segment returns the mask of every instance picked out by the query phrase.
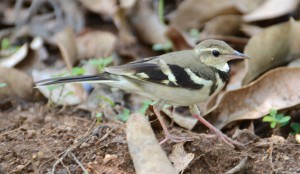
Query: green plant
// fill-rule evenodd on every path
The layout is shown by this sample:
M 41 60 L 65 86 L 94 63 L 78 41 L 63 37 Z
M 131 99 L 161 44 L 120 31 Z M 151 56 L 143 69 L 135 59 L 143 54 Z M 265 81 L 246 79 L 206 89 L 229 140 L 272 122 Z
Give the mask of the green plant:
M 96 121 L 98 125 L 102 120 L 103 113 L 96 113 L 95 118 L 96 116 L 97 121 Z
M 298 123 L 291 123 L 291 127 L 293 131 L 292 133 L 293 135 L 298 134 L 300 134 L 300 124 Z
M 86 71 L 85 68 L 79 67 L 73 67 L 71 71 L 71 75 L 76 76 L 85 74 Z
M 168 43 L 162 44 L 155 44 L 152 46 L 152 50 L 157 51 L 165 51 L 166 52 L 172 49 L 173 47 L 173 43 L 170 41 L 166 42 Z
M 6 83 L 0 82 L 0 88 L 6 87 L 8 85 Z
M 146 111 L 150 104 L 152 104 L 152 102 L 148 100 L 145 100 L 143 103 L 142 107 L 140 108 L 138 112 L 144 114 L 146 113 Z
M 11 54 L 18 50 L 20 47 L 21 46 L 16 46 L 12 45 L 10 40 L 8 39 L 10 38 L 3 38 L 0 43 L 1 48 L 0 48 L 1 50 L 5 50 L 9 52 L 4 53 L 4 55 L 9 54 Z
M 198 39 L 200 34 L 199 30 L 195 28 L 191 28 L 193 29 L 190 29 L 189 34 L 190 36 L 196 39 Z
M 10 40 L 7 38 L 3 38 L 1 42 L 1 49 L 6 50 L 4 49 L 9 49 L 11 46 Z
M 63 95 L 63 91 L 64 91 L 65 84 L 54 84 L 56 85 L 51 85 L 47 86 L 47 89 L 50 93 L 50 99 L 54 90 L 59 88 L 60 86 L 62 89 L 61 88 L 59 96 L 56 102 L 57 103 L 58 103 L 62 100 L 69 96 L 74 95 L 74 92 L 70 91 L 67 93 Z M 83 75 L 86 71 L 84 68 L 80 67 L 73 67 L 70 74 L 73 76 Z M 62 77 L 68 75 L 70 75 L 66 72 L 62 72 L 64 73 L 57 74 L 50 76 L 53 78 L 58 77 Z M 52 104 L 50 100 L 48 101 L 48 105 Z
M 122 121 L 125 122 L 129 119 L 130 115 L 130 110 L 125 108 L 124 108 L 122 113 L 118 114 L 117 118 Z
M 111 55 L 110 57 L 104 58 L 98 58 L 92 59 L 88 61 L 89 64 L 94 65 L 96 66 L 99 72 L 102 72 L 102 69 L 106 67 L 112 63 L 113 62 L 113 58 Z
M 112 107 L 116 106 L 115 105 L 114 101 L 109 98 L 105 96 L 98 96 L 96 97 L 106 102 Z
M 268 115 L 264 116 L 263 121 L 264 122 L 268 122 L 270 123 L 270 127 L 273 128 L 275 128 L 278 124 L 281 127 L 287 125 L 289 122 L 291 118 L 290 116 L 284 116 L 284 115 L 277 112 L 277 110 L 273 109 L 271 109 Z
M 158 15 L 161 23 L 164 24 L 165 24 L 164 19 L 164 0 L 159 0 L 158 11 Z

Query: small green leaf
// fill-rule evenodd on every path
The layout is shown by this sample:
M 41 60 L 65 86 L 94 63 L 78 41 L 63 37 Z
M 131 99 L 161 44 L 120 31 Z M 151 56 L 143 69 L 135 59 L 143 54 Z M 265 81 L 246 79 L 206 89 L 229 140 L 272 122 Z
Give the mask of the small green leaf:
M 69 96 L 74 95 L 74 92 L 72 91 L 70 91 L 66 93 L 63 97 L 64 98 L 68 97 Z
M 86 71 L 85 68 L 79 67 L 74 67 L 73 69 L 72 67 L 71 75 L 76 76 L 85 74 Z
M 284 117 L 278 121 L 280 122 L 278 123 L 288 123 L 290 121 L 291 117 L 290 116 L 286 116 Z
M 294 132 L 299 133 L 300 133 L 300 124 L 298 123 L 291 123 L 291 128 L 292 128 Z
M 1 49 L 5 50 L 6 49 L 10 48 L 11 47 L 10 40 L 7 38 L 3 38 L 1 42 Z
M 192 28 L 189 32 L 190 36 L 194 38 L 197 38 L 198 39 L 200 34 L 199 30 L 196 28 Z
M 107 97 L 103 96 L 97 96 L 98 98 L 106 102 L 111 106 L 114 107 L 112 106 L 116 106 L 115 105 L 114 101 Z
M 97 123 L 99 124 L 100 123 L 102 119 L 103 113 L 96 113 L 95 117 L 97 118 Z
M 271 128 L 275 128 L 275 127 L 277 123 L 276 122 L 272 122 L 270 125 Z
M 275 117 L 276 120 L 279 121 L 284 118 L 284 115 L 280 113 L 278 113 Z
M 104 58 L 98 58 L 92 59 L 88 61 L 89 64 L 97 66 L 99 72 L 102 72 L 102 69 L 106 67 L 112 63 L 113 62 L 113 58 L 111 55 L 110 57 Z
M 56 85 L 51 85 L 47 86 L 47 89 L 51 92 L 56 89 L 64 85 L 65 84 L 54 84 Z
M 271 116 L 275 117 L 277 113 L 277 110 L 273 109 L 270 109 L 269 114 Z
M 172 49 L 173 47 L 172 41 L 171 43 L 170 41 L 165 44 L 155 44 L 152 46 L 152 50 L 157 51 L 168 51 Z
M 2 83 L 1 81 L 0 86 L 0 88 L 6 87 L 8 85 L 6 83 Z
M 130 110 L 125 108 L 124 108 L 122 113 L 117 116 L 118 119 L 124 122 L 125 122 L 129 119 L 130 115 Z
M 152 102 L 148 100 L 146 100 L 145 102 L 144 100 L 142 107 L 140 108 L 138 112 L 142 114 L 145 114 L 147 109 Z
M 270 116 L 267 116 L 263 117 L 263 122 L 276 122 L 276 119 Z

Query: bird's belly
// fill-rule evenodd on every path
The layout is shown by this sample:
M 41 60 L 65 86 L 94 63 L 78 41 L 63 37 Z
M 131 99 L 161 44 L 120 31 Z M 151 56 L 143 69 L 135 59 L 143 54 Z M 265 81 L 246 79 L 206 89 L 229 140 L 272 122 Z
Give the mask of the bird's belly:
M 144 86 L 144 90 L 151 95 L 147 96 L 153 99 L 157 100 L 161 99 L 167 101 L 168 104 L 178 106 L 187 106 L 200 103 L 200 102 L 204 102 L 208 100 L 210 96 L 209 95 L 210 88 L 209 86 L 201 88 L 200 90 L 193 90 L 181 88 L 176 87 L 172 88 L 172 92 L 170 91 L 170 87 L 162 86 L 164 85 L 152 84 L 152 83 Z

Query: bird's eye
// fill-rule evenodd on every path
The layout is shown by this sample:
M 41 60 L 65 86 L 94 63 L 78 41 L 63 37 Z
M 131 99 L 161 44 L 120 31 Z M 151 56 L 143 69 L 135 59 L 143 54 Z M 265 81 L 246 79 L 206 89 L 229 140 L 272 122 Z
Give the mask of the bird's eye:
M 212 53 L 214 57 L 218 57 L 220 54 L 220 52 L 216 50 L 213 50 Z

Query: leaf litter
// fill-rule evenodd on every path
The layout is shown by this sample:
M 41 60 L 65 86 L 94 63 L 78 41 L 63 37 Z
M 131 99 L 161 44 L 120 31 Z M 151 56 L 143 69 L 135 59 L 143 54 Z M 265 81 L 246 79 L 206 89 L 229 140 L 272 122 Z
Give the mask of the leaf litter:
M 2 143 L 0 147 L 0 172 L 45 173 L 52 170 L 61 173 L 151 173 L 152 163 L 160 170 L 168 170 L 172 173 L 200 173 L 223 173 L 230 171 L 253 173 L 288 172 L 299 173 L 299 156 L 296 137 L 289 134 L 288 126 L 276 131 L 263 123 L 261 118 L 269 113 L 271 108 L 291 115 L 291 122 L 299 122 L 299 102 L 298 77 L 300 73 L 298 64 L 300 40 L 298 36 L 299 25 L 298 0 L 292 0 L 273 9 L 274 4 L 282 3 L 276 0 L 242 0 L 238 1 L 230 0 L 224 2 L 203 0 L 187 0 L 182 2 L 125 0 L 107 2 L 102 0 L 92 1 L 16 1 L 0 3 L 3 10 L 0 35 L 2 41 L 0 62 L 10 61 L 10 68 L 0 67 L 0 128 L 0 138 Z M 203 127 L 188 116 L 185 108 L 179 108 L 180 112 L 173 113 L 175 123 L 170 130 L 175 134 L 194 137 L 195 141 L 182 144 L 169 143 L 159 146 L 156 141 L 162 139 L 163 135 L 151 110 L 145 111 L 145 103 L 147 99 L 111 89 L 89 84 L 64 86 L 65 93 L 57 88 L 40 90 L 34 88 L 34 81 L 62 73 L 77 74 L 96 74 L 105 66 L 122 64 L 126 62 L 144 57 L 159 55 L 172 50 L 190 49 L 198 42 L 207 38 L 217 38 L 226 41 L 234 47 L 253 58 L 247 62 L 232 62 L 231 80 L 221 93 L 211 100 L 203 112 L 207 119 L 230 135 L 236 132 L 234 137 L 246 143 L 245 149 L 232 149 L 205 132 L 195 133 Z M 21 52 L 25 44 L 28 52 L 15 56 L 1 56 L 12 47 L 17 46 Z M 277 138 L 266 138 L 259 132 L 267 132 Z M 107 64 L 98 65 L 108 58 L 114 61 Z M 148 149 L 157 151 L 146 155 L 142 152 Z M 167 108 L 164 112 L 166 116 L 173 116 Z M 131 114 L 141 110 L 147 115 Z M 56 91 L 56 97 L 51 96 L 49 91 Z M 155 155 L 160 156 L 165 160 L 155 160 Z M 140 163 L 141 158 L 153 162 Z M 88 63 L 92 59 L 96 60 L 94 66 Z M 154 146 L 143 145 L 150 140 Z M 49 100 L 57 104 L 47 105 Z M 138 138 L 138 142 L 133 141 L 132 137 Z M 151 125 L 146 117 L 150 115 Z M 123 122 L 128 119 L 127 128 Z M 95 92 L 89 92 L 95 87 Z M 295 18 L 288 20 L 291 15 Z M 11 43 L 5 44 L 8 39 Z

